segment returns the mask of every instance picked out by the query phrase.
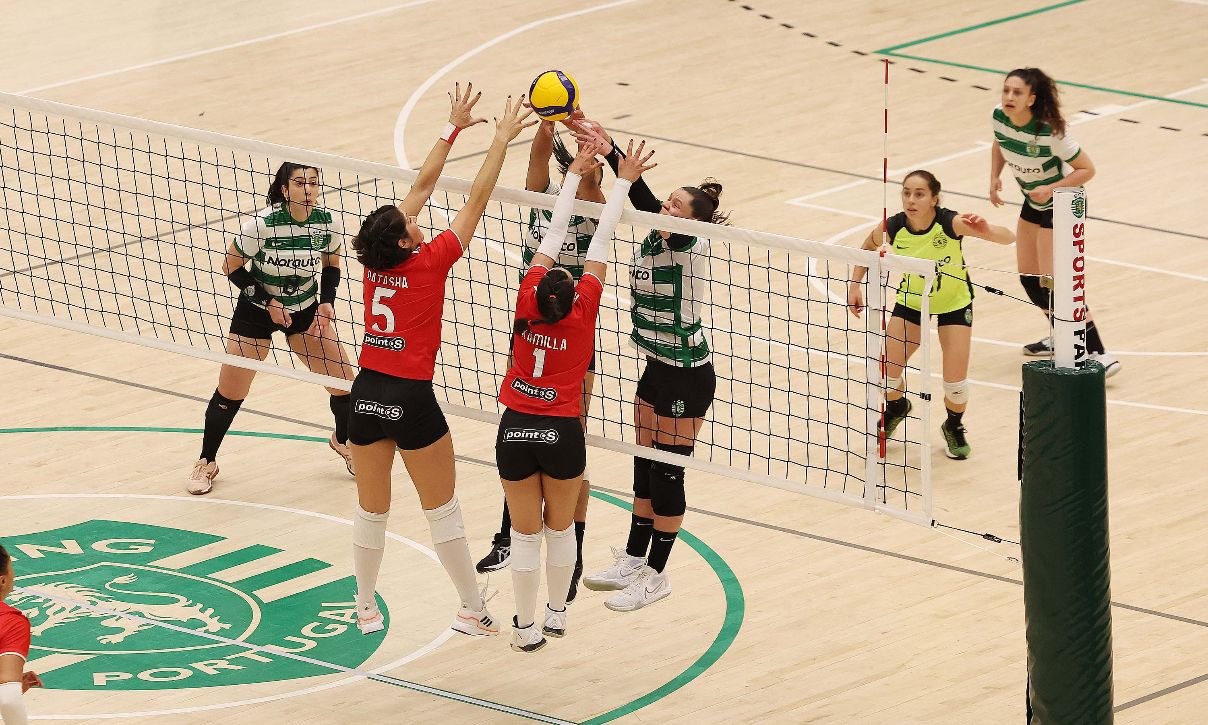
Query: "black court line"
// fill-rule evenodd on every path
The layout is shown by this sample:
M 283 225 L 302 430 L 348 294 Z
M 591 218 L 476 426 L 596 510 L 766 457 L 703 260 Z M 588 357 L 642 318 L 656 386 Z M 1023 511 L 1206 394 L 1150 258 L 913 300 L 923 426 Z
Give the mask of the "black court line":
M 723 513 L 690 506 L 686 509 L 694 513 L 842 547 L 995 581 L 1022 586 L 1022 580 L 842 540 Z M 0 353 L 0 358 L 63 372 L 200 402 L 206 402 L 203 398 L 120 379 L 11 355 Z M 1128 709 L 1208 680 L 1208 673 L 1116 706 L 1113 711 Z M 1208 627 L 1208 622 L 1124 603 L 1111 601 L 1113 607 L 1197 626 Z M 316 429 L 328 430 L 329 426 L 246 408 L 240 409 L 251 414 L 294 423 Z M 494 468 L 496 463 L 463 455 L 455 455 L 456 460 L 487 468 Z M 594 489 L 625 498 L 633 498 L 633 493 L 592 485 Z

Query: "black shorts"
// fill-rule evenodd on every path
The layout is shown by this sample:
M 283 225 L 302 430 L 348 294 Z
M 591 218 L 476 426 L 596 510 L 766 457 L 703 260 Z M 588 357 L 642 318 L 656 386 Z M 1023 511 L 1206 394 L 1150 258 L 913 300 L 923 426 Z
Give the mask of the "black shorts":
M 1048 210 L 1041 211 L 1034 208 L 1026 202 L 1024 202 L 1021 209 L 1020 218 L 1025 221 L 1035 224 L 1042 228 L 1053 229 L 1053 211 L 1051 206 Z
M 284 332 L 287 336 L 303 333 L 310 328 L 318 305 L 317 301 L 308 307 L 295 312 L 290 312 L 291 324 L 287 327 L 276 324 L 272 319 L 268 311 L 254 304 L 244 295 L 240 294 L 233 313 L 229 330 L 231 334 L 254 339 L 270 340 L 274 332 Z
M 594 374 L 596 370 L 596 353 L 593 349 L 593 354 L 588 366 L 587 371 Z M 515 337 L 513 336 L 509 338 L 509 355 L 513 354 Z
M 936 326 L 950 326 L 954 325 L 972 327 L 973 321 L 973 306 L 972 301 L 970 304 L 957 310 L 932 315 L 936 320 Z M 892 315 L 916 325 L 921 325 L 921 312 L 899 303 L 893 308 Z
M 450 431 L 445 417 L 437 402 L 431 381 L 402 378 L 362 368 L 353 382 L 351 393 L 351 410 L 347 440 L 354 445 L 368 445 L 384 439 L 391 439 L 400 450 L 414 450 L 424 448 L 434 443 Z
M 572 479 L 582 474 L 586 467 L 586 454 L 584 433 L 578 417 L 532 415 L 505 408 L 499 426 L 496 445 L 496 457 L 500 478 L 506 481 L 519 481 L 539 472 L 556 479 Z
M 638 383 L 636 393 L 638 398 L 653 405 L 656 415 L 677 418 L 700 418 L 705 416 L 713 400 L 716 388 L 716 377 L 712 362 L 696 367 L 681 367 L 672 365 L 652 357 L 647 357 L 647 365 Z

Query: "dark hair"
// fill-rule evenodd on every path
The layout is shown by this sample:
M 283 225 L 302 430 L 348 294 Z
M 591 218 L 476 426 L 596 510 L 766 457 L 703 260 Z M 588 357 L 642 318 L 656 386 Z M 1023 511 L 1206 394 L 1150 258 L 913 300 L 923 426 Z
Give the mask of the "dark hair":
M 8 567 L 11 557 L 3 545 L 0 545 L 0 573 L 7 573 Z
M 305 169 L 313 169 L 317 173 L 321 172 L 319 168 L 311 165 L 288 162 L 284 162 L 278 169 L 271 186 L 266 195 L 267 202 L 270 204 L 279 204 L 285 202 L 286 198 L 282 188 L 287 185 L 293 173 L 298 170 Z
M 569 150 L 561 139 L 559 134 L 555 132 L 553 135 L 553 147 L 552 154 L 562 176 L 564 176 L 568 173 L 569 167 L 574 160 L 575 154 Z M 603 176 L 603 170 L 602 167 L 596 171 L 599 173 L 597 180 L 602 182 Z
M 375 270 L 386 270 L 397 266 L 408 259 L 413 250 L 401 248 L 397 243 L 407 235 L 407 218 L 396 205 L 385 205 L 377 209 L 365 218 L 357 234 L 351 242 L 359 262 L 367 268 Z
M 536 299 L 538 310 L 542 315 L 541 319 L 518 318 L 514 325 L 514 333 L 521 333 L 539 324 L 554 324 L 562 320 L 571 312 L 575 291 L 575 284 L 571 275 L 564 270 L 555 275 L 552 269 L 547 271 L 536 287 Z
M 1064 136 L 1066 129 L 1066 122 L 1061 113 L 1058 87 L 1053 79 L 1038 68 L 1027 67 L 1012 70 L 1007 74 L 1007 78 L 1016 77 L 1023 81 L 1036 97 L 1031 109 L 1034 116 L 1049 126 L 1055 135 Z
M 722 184 L 712 177 L 708 177 L 697 187 L 681 187 L 691 196 L 691 210 L 694 219 L 719 224 L 728 224 L 729 213 L 718 212 L 722 190 Z
M 912 177 L 917 176 L 924 180 L 930 191 L 933 196 L 939 196 L 941 189 L 941 185 L 938 179 L 930 172 L 926 170 L 919 169 L 912 171 L 903 178 L 903 183 Z

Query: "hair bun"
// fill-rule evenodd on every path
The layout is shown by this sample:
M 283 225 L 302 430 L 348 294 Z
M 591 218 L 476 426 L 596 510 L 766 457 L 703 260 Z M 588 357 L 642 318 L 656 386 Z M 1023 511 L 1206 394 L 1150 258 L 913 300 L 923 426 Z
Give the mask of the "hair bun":
M 715 211 L 720 205 L 720 196 L 723 190 L 722 184 L 713 177 L 708 177 L 702 181 L 698 188 L 711 198 L 713 202 L 713 207 Z

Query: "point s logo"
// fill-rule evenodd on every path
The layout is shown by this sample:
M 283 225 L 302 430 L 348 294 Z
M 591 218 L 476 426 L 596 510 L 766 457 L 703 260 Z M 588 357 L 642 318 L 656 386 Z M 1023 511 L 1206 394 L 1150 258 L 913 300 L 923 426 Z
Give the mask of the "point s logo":
M 1086 316 L 1085 297 L 1085 223 L 1079 222 L 1072 225 L 1072 244 L 1075 252 L 1072 261 L 1072 280 L 1071 291 L 1073 302 L 1073 318 L 1075 322 L 1083 322 Z M 1075 203 L 1075 213 L 1079 204 Z

